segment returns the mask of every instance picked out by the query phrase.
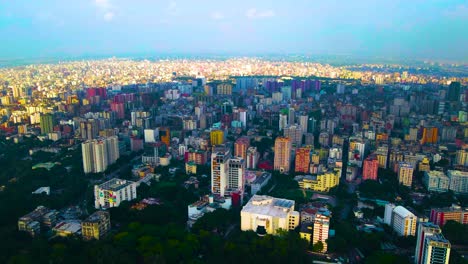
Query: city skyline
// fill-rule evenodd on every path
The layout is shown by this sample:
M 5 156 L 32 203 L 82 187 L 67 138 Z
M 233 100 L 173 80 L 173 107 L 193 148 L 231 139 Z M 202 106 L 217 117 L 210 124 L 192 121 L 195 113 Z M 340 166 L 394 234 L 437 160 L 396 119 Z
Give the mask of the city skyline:
M 127 54 L 231 54 L 235 55 L 282 54 L 373 56 L 410 59 L 452 60 L 465 63 L 468 58 L 468 53 L 465 48 L 468 44 L 468 37 L 462 33 L 467 20 L 468 8 L 464 1 L 427 1 L 409 4 L 403 1 L 386 1 L 382 2 L 364 1 L 319 1 L 315 2 L 297 1 L 293 4 L 262 1 L 249 2 L 243 1 L 233 4 L 205 1 L 195 4 L 189 1 L 139 1 L 135 3 L 120 0 L 90 0 L 71 2 L 42 1 L 38 3 L 21 1 L 3 3 L 0 12 L 0 33 L 5 36 L 15 36 L 0 45 L 0 59 L 55 57 L 109 56 Z

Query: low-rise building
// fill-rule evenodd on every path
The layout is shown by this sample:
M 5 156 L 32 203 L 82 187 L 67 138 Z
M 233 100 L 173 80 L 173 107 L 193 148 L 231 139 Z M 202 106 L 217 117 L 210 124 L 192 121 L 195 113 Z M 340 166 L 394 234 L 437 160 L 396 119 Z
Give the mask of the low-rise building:
M 65 220 L 60 222 L 51 230 L 53 231 L 55 235 L 59 236 L 64 237 L 75 235 L 80 235 L 81 233 L 81 221 L 79 220 Z
M 192 227 L 194 223 L 206 213 L 214 211 L 221 208 L 228 210 L 232 207 L 232 201 L 231 197 L 223 197 L 212 195 L 206 195 L 202 197 L 201 196 L 200 200 L 188 205 L 188 217 L 187 226 Z
M 81 224 L 81 231 L 83 239 L 88 240 L 94 239 L 98 240 L 105 236 L 109 231 L 111 227 L 110 220 L 110 216 L 109 212 L 105 211 L 97 211 L 91 215 L 85 220 Z
M 339 184 L 339 177 L 341 173 L 341 169 L 335 169 L 334 171 L 330 171 L 321 173 L 316 175 L 312 175 L 298 176 L 295 178 L 298 182 L 300 188 L 306 189 L 310 189 L 315 191 L 324 192 L 328 192 L 332 188 Z
M 255 180 L 251 183 L 251 195 L 254 195 L 261 190 L 264 186 L 268 184 L 268 183 L 271 178 L 271 173 L 265 172 L 264 172 L 259 176 L 257 176 Z
M 31 236 L 35 236 L 40 234 L 42 228 L 45 227 L 52 228 L 57 222 L 58 211 L 49 209 L 43 206 L 38 206 L 35 210 L 19 218 L 18 223 L 18 230 L 28 232 Z
M 435 224 L 440 226 L 444 226 L 446 222 L 451 220 L 454 221 L 458 222 L 462 224 L 468 224 L 468 207 L 466 208 L 462 208 L 461 206 L 455 205 L 450 206 L 452 207 L 438 208 L 432 208 L 431 210 L 430 217 L 430 221 Z
M 244 207 L 241 211 L 241 230 L 246 231 L 251 230 L 256 232 L 260 235 L 266 234 L 277 234 L 279 229 L 286 230 L 291 230 L 296 228 L 299 224 L 299 220 L 300 216 L 298 211 L 294 211 L 295 202 L 292 200 L 282 199 L 261 195 L 254 195 Z

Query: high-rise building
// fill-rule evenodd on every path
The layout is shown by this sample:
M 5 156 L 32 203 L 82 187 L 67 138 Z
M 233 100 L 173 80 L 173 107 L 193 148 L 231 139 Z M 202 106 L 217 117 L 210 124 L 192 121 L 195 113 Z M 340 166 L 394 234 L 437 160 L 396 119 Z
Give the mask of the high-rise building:
M 106 138 L 102 138 L 95 140 L 89 140 L 82 143 L 82 156 L 84 173 L 97 173 L 104 172 L 107 168 L 108 165 L 112 164 L 120 157 L 118 140 L 117 136 L 113 136 Z
M 302 143 L 303 132 L 301 127 L 297 125 L 291 125 L 285 128 L 284 129 L 284 137 L 288 138 L 291 140 L 291 144 L 294 146 L 299 147 L 303 144 Z
M 247 137 L 241 137 L 237 139 L 234 145 L 234 156 L 239 157 L 243 158 L 241 159 L 246 159 L 247 157 L 247 149 L 249 148 L 250 144 L 250 139 Z
M 303 134 L 308 133 L 308 122 L 309 124 L 308 119 L 309 119 L 307 115 L 300 115 L 299 118 L 299 124 L 301 127 L 303 131 Z
M 288 119 L 286 114 L 279 114 L 279 131 L 282 131 L 286 126 L 287 128 L 288 123 Z
M 298 148 L 296 151 L 295 168 L 295 172 L 309 173 L 310 157 L 311 148 L 307 147 L 303 147 L 305 148 Z
M 421 140 L 421 144 L 425 144 L 425 143 L 429 144 L 433 144 L 437 143 L 438 139 L 438 128 L 436 127 L 425 127 L 424 126 Z
M 247 231 L 252 230 L 260 235 L 271 234 L 276 235 L 280 229 L 285 230 L 294 230 L 299 224 L 300 213 L 294 210 L 295 203 L 293 200 L 281 199 L 268 196 L 254 195 L 244 207 L 241 211 L 241 231 Z
M 212 146 L 219 145 L 223 144 L 224 142 L 224 132 L 221 130 L 212 130 L 210 133 L 210 141 Z
M 326 252 L 328 248 L 326 240 L 328 239 L 329 233 L 330 218 L 329 215 L 325 214 L 321 214 L 319 211 L 315 216 L 315 218 L 313 226 L 313 236 L 312 243 L 315 245 L 318 241 L 322 242 L 323 246 L 323 248 L 322 252 Z
M 99 185 L 94 185 L 95 207 L 97 209 L 103 208 L 104 209 L 114 207 L 118 207 L 122 201 L 130 201 L 137 198 L 137 193 L 136 188 L 137 184 L 135 182 L 114 178 Z
M 232 157 L 230 150 L 228 146 L 219 146 L 214 149 L 211 158 L 211 192 L 216 195 L 223 196 L 228 195 L 234 192 L 238 191 L 241 193 L 241 197 L 243 196 L 245 181 L 245 166 L 246 168 L 245 160 L 240 157 Z
M 465 149 L 460 149 L 462 150 L 458 150 L 456 154 L 455 165 L 459 165 L 463 166 L 468 167 L 468 151 Z
M 279 171 L 283 173 L 288 173 L 290 170 L 291 146 L 291 141 L 289 138 L 281 137 L 277 137 L 275 141 L 274 153 L 274 169 Z
M 291 107 L 290 109 L 289 107 L 288 118 L 288 123 L 291 125 L 295 124 L 295 109 Z
M 453 191 L 454 193 L 459 194 L 467 194 L 468 192 L 468 172 L 466 171 L 452 170 L 448 170 L 447 172 L 447 176 L 448 176 L 450 180 L 449 189 Z
M 40 122 L 41 134 L 47 134 L 53 131 L 53 116 L 50 114 L 41 114 L 40 118 Z
M 449 264 L 450 250 L 451 246 L 448 240 L 443 237 L 442 232 L 439 226 L 429 222 L 421 222 L 418 227 L 418 233 L 416 237 L 417 240 L 415 252 L 415 264 Z
M 365 180 L 377 180 L 379 162 L 376 158 L 371 156 L 371 157 L 366 158 L 364 161 L 362 179 Z
M 243 197 L 245 181 L 245 160 L 239 157 L 233 157 L 228 160 L 228 170 L 226 182 L 226 193 L 224 194 L 230 194 L 234 192 L 239 191 L 241 194 L 241 198 Z
M 258 152 L 256 147 L 250 147 L 247 149 L 246 160 L 246 168 L 249 169 L 255 169 L 257 168 L 257 164 L 260 156 L 260 153 Z
M 168 147 L 170 147 L 171 139 L 170 131 L 169 127 L 160 127 L 159 130 L 159 135 L 161 142 L 162 142 Z
M 232 93 L 232 84 L 227 83 L 217 84 L 216 90 L 218 95 L 231 95 Z
M 414 168 L 413 167 L 410 163 L 406 162 L 399 162 L 398 167 L 398 177 L 399 183 L 400 183 L 406 186 L 411 187 L 412 183 L 413 175 Z
M 450 101 L 455 102 L 459 100 L 461 90 L 461 86 L 460 82 L 451 82 L 449 86 L 447 98 L 449 102 Z
M 451 220 L 463 224 L 468 224 L 468 208 L 463 208 L 457 205 L 452 205 L 451 207 L 439 208 L 432 208 L 431 210 L 430 217 L 430 221 L 440 226 L 444 226 L 446 222 Z
M 416 231 L 417 220 L 418 220 L 416 216 L 405 208 L 401 206 L 390 206 L 393 204 L 388 204 L 385 206 L 384 221 L 386 224 L 390 224 L 394 231 L 400 236 L 414 236 Z
M 436 171 L 432 170 L 434 171 L 425 171 L 424 173 L 423 182 L 426 187 L 428 191 L 443 192 L 447 192 L 448 190 L 450 181 L 446 174 L 442 171 Z
M 85 220 L 81 222 L 81 230 L 82 236 L 84 240 L 89 240 L 94 239 L 98 240 L 104 237 L 108 232 L 111 228 L 110 219 L 110 213 L 107 211 L 96 211 Z

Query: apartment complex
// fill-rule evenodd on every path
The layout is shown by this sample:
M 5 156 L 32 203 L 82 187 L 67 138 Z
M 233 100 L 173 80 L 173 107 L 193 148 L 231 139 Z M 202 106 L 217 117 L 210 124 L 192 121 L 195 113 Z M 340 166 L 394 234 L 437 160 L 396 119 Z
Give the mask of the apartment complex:
M 413 167 L 410 163 L 406 162 L 399 162 L 398 165 L 398 177 L 399 183 L 405 186 L 411 187 L 412 183 L 413 177 L 414 168 Z
M 417 221 L 417 217 L 407 209 L 401 206 L 395 206 L 392 204 L 387 204 L 385 207 L 384 219 L 384 223 L 390 225 L 396 233 L 400 236 L 414 236 L 416 231 Z
M 416 245 L 415 254 L 415 264 L 448 264 L 449 262 L 451 245 L 449 241 L 445 239 L 439 226 L 435 224 L 428 222 L 421 222 L 418 227 L 417 241 Z
M 436 171 L 432 170 L 434 171 L 425 171 L 424 173 L 423 182 L 426 187 L 428 191 L 440 192 L 444 192 L 448 191 L 450 182 L 448 176 L 442 171 Z
M 341 169 L 336 169 L 332 171 L 332 170 L 313 175 L 298 176 L 295 178 L 298 182 L 300 188 L 306 189 L 310 189 L 314 191 L 324 192 L 328 192 L 332 188 L 338 185 L 341 172 Z
M 446 222 L 450 220 L 458 222 L 462 224 L 468 224 L 468 208 L 462 208 L 461 206 L 455 205 L 450 206 L 452 207 L 439 208 L 435 208 L 431 209 L 430 217 L 430 221 L 437 225 L 441 226 L 441 227 L 445 225 Z
M 108 166 L 112 164 L 120 157 L 119 151 L 118 136 L 112 136 L 110 137 L 97 139 L 93 140 L 89 140 L 82 143 L 82 152 L 83 168 L 85 173 L 97 173 L 104 172 Z

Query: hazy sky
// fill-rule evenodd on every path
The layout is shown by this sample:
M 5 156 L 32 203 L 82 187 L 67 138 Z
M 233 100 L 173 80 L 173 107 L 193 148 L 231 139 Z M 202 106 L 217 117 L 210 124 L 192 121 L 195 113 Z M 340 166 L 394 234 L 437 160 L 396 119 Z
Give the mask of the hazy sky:
M 291 1 L 236 0 L 232 1 L 218 0 L 43 0 L 0 0 L 0 58 L 33 57 L 63 55 L 79 56 L 84 55 L 115 55 L 126 53 L 282 53 L 326 54 L 330 55 L 341 54 L 411 58 L 450 59 L 468 62 L 468 0 L 305 0 Z

